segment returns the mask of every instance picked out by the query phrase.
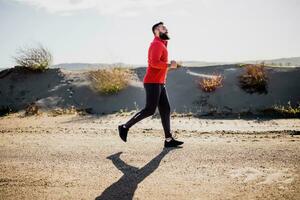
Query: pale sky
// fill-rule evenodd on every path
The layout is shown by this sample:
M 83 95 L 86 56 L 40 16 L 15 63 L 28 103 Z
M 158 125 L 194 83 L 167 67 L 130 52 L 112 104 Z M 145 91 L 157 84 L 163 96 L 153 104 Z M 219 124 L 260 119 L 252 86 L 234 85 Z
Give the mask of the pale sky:
M 110 63 L 117 62 L 123 62 L 133 64 L 147 64 L 147 52 L 149 45 L 153 38 L 151 30 L 152 25 L 162 20 L 169 29 L 170 38 L 169 45 L 169 59 L 186 60 L 211 61 L 215 62 L 222 61 L 236 61 L 300 56 L 300 0 L 0 0 L 0 67 L 11 67 L 15 64 L 11 57 L 15 54 L 18 47 L 26 45 L 30 46 L 40 42 L 52 52 L 55 64 L 66 62 Z

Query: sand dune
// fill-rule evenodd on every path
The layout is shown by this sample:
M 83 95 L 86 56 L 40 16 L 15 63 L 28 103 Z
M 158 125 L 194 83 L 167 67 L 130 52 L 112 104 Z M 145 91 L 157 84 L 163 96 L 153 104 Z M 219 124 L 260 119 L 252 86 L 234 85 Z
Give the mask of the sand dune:
M 267 94 L 250 94 L 242 90 L 238 84 L 238 76 L 242 73 L 243 69 L 234 65 L 219 65 L 221 66 L 197 67 L 185 67 L 169 72 L 167 79 L 167 87 L 172 111 L 181 113 L 186 112 L 190 112 L 201 115 L 205 115 L 212 112 L 219 113 L 238 113 L 249 112 L 256 113 L 262 109 L 269 108 L 276 104 L 286 105 L 289 100 L 293 106 L 300 101 L 300 68 L 267 68 L 269 79 Z M 137 75 L 136 80 L 132 80 L 128 88 L 115 95 L 102 95 L 92 90 L 90 84 L 86 71 L 69 71 L 61 69 L 51 69 L 42 74 L 26 73 L 16 70 L 11 70 L 9 73 L 1 71 L 0 76 L 0 106 L 9 106 L 18 111 L 24 109 L 30 102 L 35 102 L 43 109 L 50 109 L 58 107 L 67 107 L 73 105 L 79 108 L 90 108 L 94 114 L 104 114 L 116 112 L 122 109 L 128 110 L 139 109 L 143 108 L 145 101 L 145 94 L 142 81 L 146 68 L 142 67 L 133 69 Z M 211 77 L 215 73 L 224 75 L 224 80 L 223 87 L 218 89 L 212 93 L 205 93 L 200 90 L 197 85 L 197 80 L 202 77 Z

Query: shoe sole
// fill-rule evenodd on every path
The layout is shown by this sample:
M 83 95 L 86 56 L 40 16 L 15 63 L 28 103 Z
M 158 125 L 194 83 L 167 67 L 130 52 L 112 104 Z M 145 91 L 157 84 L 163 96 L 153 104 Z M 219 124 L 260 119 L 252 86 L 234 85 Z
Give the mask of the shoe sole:
M 180 147 L 178 146 L 185 144 L 183 143 L 181 144 L 179 144 L 175 146 L 163 146 L 167 148 L 172 147 Z
M 168 147 L 164 146 L 164 149 L 175 148 L 179 148 L 177 149 L 182 148 L 184 147 L 182 146 L 176 146 Z

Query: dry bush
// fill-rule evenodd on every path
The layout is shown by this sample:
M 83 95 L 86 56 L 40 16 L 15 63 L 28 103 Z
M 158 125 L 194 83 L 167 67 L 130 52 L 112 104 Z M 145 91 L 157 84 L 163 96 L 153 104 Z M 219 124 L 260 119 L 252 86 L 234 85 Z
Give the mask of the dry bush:
M 57 108 L 50 110 L 50 113 L 49 111 L 48 116 L 52 116 L 54 117 L 62 115 L 83 115 L 92 114 L 92 108 L 77 108 L 74 106 L 68 106 L 70 107 L 62 108 Z
M 71 114 L 69 115 L 76 114 L 77 114 L 77 111 L 75 107 L 73 106 L 66 108 L 56 108 L 50 111 L 50 115 L 53 116 L 66 115 Z
M 216 90 L 218 88 L 223 86 L 222 84 L 223 80 L 223 76 L 221 75 L 215 75 L 209 78 L 201 78 L 198 82 L 199 85 L 202 90 L 202 91 L 207 92 L 212 92 Z
M 106 68 L 93 71 L 90 72 L 90 76 L 92 83 L 92 87 L 98 91 L 104 94 L 114 94 L 122 90 L 128 86 L 131 79 L 133 75 L 133 73 L 130 69 L 126 68 L 116 67 L 114 68 Z
M 294 106 L 291 105 L 290 101 L 286 104 L 288 105 L 274 105 L 273 107 L 262 110 L 263 113 L 269 115 L 275 116 L 288 117 L 300 117 L 300 103 L 296 103 L 298 104 Z
M 255 93 L 253 92 L 262 93 L 267 93 L 267 84 L 268 78 L 266 72 L 264 63 L 260 64 L 249 64 L 245 65 L 245 71 L 239 78 L 240 87 L 244 90 L 249 93 Z
M 51 64 L 53 59 L 51 54 L 50 51 L 45 48 L 40 44 L 36 47 L 23 47 L 18 49 L 17 52 L 17 56 L 13 57 L 15 61 L 19 66 L 24 67 L 30 69 L 34 71 L 43 71 L 48 68 Z
M 179 113 L 175 111 L 173 111 L 170 116 L 172 117 L 170 118 L 183 117 L 190 117 L 188 118 L 195 116 L 195 114 L 189 111 L 190 112 L 183 113 Z
M 40 114 L 39 109 L 39 108 L 35 103 L 31 103 L 26 107 L 25 112 L 25 116 L 29 116 L 36 115 Z

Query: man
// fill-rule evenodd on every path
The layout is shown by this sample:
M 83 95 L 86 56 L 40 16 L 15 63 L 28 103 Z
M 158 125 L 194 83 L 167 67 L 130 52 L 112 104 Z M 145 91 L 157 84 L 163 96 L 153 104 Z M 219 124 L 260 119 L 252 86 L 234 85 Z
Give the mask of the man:
M 146 104 L 144 108 L 138 112 L 128 121 L 124 124 L 118 125 L 119 135 L 124 142 L 128 141 L 127 140 L 127 135 L 129 128 L 139 121 L 154 114 L 157 106 L 158 107 L 165 136 L 164 147 L 175 147 L 184 143 L 184 142 L 174 139 L 170 130 L 170 106 L 169 102 L 165 82 L 166 84 L 166 79 L 168 70 L 177 68 L 177 62 L 172 60 L 170 64 L 168 64 L 168 55 L 167 46 L 169 38 L 168 31 L 166 27 L 162 21 L 152 26 L 152 31 L 154 35 L 154 38 L 148 50 L 148 66 L 143 81 L 144 86 L 146 93 Z

